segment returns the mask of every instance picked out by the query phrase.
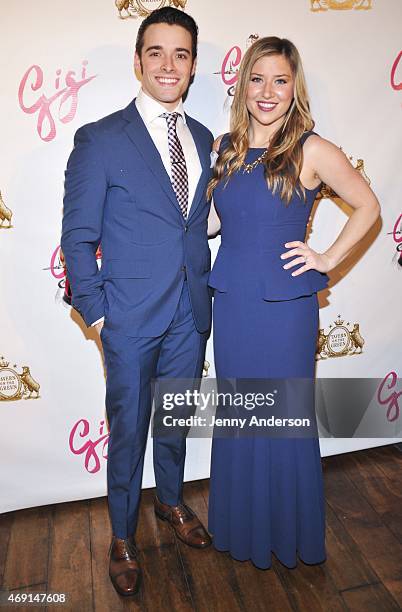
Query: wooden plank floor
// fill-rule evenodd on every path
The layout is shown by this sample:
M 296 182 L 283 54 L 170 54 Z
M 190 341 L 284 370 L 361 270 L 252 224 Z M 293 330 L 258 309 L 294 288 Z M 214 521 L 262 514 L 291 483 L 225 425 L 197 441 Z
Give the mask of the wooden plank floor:
M 125 600 L 118 596 L 109 582 L 107 557 L 111 534 L 105 498 L 30 509 L 0 515 L 0 588 L 5 591 L 63 592 L 68 594 L 69 604 L 45 608 L 75 612 L 164 611 L 171 612 L 302 611 L 331 611 L 385 612 L 402 610 L 402 454 L 393 445 L 323 459 L 327 508 L 327 562 L 319 566 L 308 566 L 300 562 L 296 569 L 289 570 L 275 560 L 271 570 L 261 571 L 248 562 L 239 562 L 211 548 L 202 551 L 191 549 L 176 539 L 167 524 L 156 521 L 153 511 L 153 490 L 143 491 L 137 539 L 143 572 L 143 588 L 136 597 Z M 208 480 L 185 484 L 185 500 L 207 524 Z M 22 607 L 0 607 L 0 610 L 29 610 Z

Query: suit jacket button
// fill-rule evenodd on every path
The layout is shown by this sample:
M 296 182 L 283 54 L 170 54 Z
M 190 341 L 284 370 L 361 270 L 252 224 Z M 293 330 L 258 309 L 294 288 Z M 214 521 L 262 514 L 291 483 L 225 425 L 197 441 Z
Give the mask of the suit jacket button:
M 181 271 L 184 272 L 186 272 L 186 266 L 185 265 L 181 267 Z
M 184 229 L 185 232 L 189 231 L 188 230 L 188 226 L 185 226 Z

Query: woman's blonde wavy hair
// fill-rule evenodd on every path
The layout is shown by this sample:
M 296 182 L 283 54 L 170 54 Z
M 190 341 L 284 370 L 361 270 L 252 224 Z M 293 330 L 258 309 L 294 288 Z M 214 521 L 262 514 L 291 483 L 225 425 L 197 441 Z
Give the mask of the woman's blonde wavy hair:
M 294 98 L 282 124 L 272 137 L 265 162 L 265 175 L 269 187 L 274 193 L 279 191 L 281 199 L 288 205 L 295 191 L 305 199 L 305 191 L 299 180 L 303 162 L 303 154 L 300 139 L 303 133 L 312 129 L 315 125 L 310 112 L 307 90 L 301 59 L 297 49 L 291 41 L 275 37 L 264 37 L 255 42 L 247 51 L 241 63 L 231 113 L 229 143 L 219 156 L 216 163 L 213 176 L 208 185 L 207 196 L 211 197 L 216 186 L 224 178 L 229 179 L 232 174 L 241 169 L 249 147 L 248 133 L 250 121 L 246 102 L 247 92 L 253 67 L 260 58 L 272 55 L 281 55 L 288 60 L 294 80 Z

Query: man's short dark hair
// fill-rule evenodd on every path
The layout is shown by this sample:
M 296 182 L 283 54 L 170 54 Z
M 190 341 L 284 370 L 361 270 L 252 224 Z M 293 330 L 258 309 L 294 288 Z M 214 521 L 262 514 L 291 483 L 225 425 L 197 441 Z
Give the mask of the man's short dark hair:
M 198 27 L 194 19 L 189 15 L 182 11 L 172 7 L 165 7 L 154 10 L 142 23 L 137 34 L 136 47 L 136 51 L 140 58 L 144 43 L 144 35 L 146 30 L 150 25 L 164 23 L 171 25 L 178 25 L 184 28 L 191 34 L 192 40 L 192 56 L 194 60 L 197 56 L 198 34 Z

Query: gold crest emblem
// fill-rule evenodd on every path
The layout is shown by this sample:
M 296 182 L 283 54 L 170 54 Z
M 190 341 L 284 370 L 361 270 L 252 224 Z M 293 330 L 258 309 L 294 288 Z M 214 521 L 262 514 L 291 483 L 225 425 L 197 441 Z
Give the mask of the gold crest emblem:
M 310 0 L 310 10 L 313 12 L 317 12 L 331 10 L 370 10 L 372 7 L 372 0 Z
M 132 18 L 145 18 L 151 14 L 155 10 L 168 6 L 184 9 L 187 3 L 187 0 L 115 0 L 115 5 L 121 19 Z M 124 10 L 126 14 L 122 14 Z
M 328 186 L 329 185 L 324 184 L 317 196 L 317 199 L 324 198 L 335 198 L 339 197 L 333 189 Z M 354 167 L 363 177 L 370 186 L 371 182 L 365 171 L 364 164 L 364 160 L 359 158 L 354 166 Z M 353 166 L 353 155 L 348 158 Z
M 247 50 L 260 38 L 259 34 L 255 33 L 254 34 L 250 34 L 246 42 L 246 50 Z
M 348 321 L 345 325 L 339 314 L 337 319 L 329 327 L 327 335 L 324 329 L 319 329 L 316 351 L 316 360 L 323 359 L 330 357 L 336 357 L 361 354 L 363 351 L 363 346 L 365 342 L 360 332 L 360 327 L 358 323 L 350 324 Z
M 0 228 L 7 229 L 9 229 L 13 227 L 11 224 L 11 220 L 13 215 L 12 211 L 5 204 L 0 191 Z M 9 223 L 6 226 L 5 223 Z
M 36 399 L 40 397 L 39 394 L 40 386 L 38 382 L 34 380 L 30 372 L 30 368 L 27 366 L 22 366 L 22 372 L 18 373 L 15 369 L 18 365 L 14 364 L 11 368 L 9 361 L 8 363 L 3 356 L 0 359 L 0 401 L 9 401 L 25 399 Z

